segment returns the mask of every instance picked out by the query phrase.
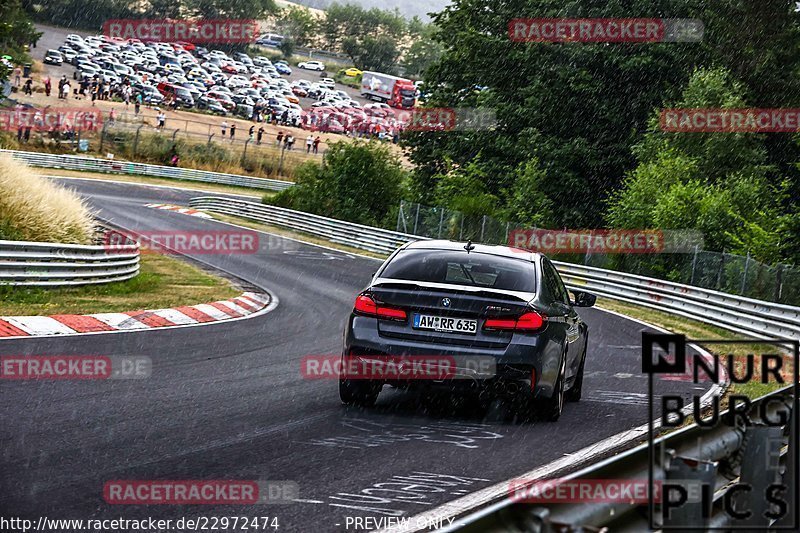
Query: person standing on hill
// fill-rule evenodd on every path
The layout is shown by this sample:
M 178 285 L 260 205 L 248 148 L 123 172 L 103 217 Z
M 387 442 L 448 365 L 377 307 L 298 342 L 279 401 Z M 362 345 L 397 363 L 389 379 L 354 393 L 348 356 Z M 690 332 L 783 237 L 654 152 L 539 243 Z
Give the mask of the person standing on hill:
M 230 141 L 233 142 L 234 140 L 236 129 L 236 123 L 232 123 L 230 129 Z

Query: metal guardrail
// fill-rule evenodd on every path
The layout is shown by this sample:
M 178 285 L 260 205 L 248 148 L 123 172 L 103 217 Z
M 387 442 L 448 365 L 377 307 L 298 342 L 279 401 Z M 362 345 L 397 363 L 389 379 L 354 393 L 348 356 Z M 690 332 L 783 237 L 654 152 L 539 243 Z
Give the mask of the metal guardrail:
M 688 490 L 698 489 L 694 496 L 667 517 L 657 509 L 651 517 L 647 501 L 575 501 L 554 504 L 540 500 L 529 479 L 509 482 L 508 497 L 455 520 L 445 531 L 479 532 L 483 533 L 516 532 L 549 533 L 559 531 L 651 531 L 650 519 L 658 529 L 688 531 L 735 527 L 739 530 L 765 531 L 780 527 L 790 529 L 796 524 L 798 510 L 794 506 L 798 480 L 794 475 L 798 457 L 796 400 L 790 387 L 755 400 L 749 414 L 754 424 L 737 426 L 719 425 L 711 429 L 693 425 L 654 440 L 653 481 L 664 487 L 678 485 Z M 635 481 L 647 483 L 651 461 L 648 443 L 553 481 L 551 495 L 561 483 L 566 487 L 594 486 L 615 480 L 621 483 Z M 786 486 L 788 490 L 781 495 L 787 506 L 787 513 L 775 523 L 762 515 L 770 508 L 763 498 L 770 484 Z M 735 482 L 753 489 L 743 498 L 741 493 L 730 499 L 737 512 L 750 511 L 750 517 L 734 521 L 726 508 L 726 492 Z M 703 483 L 714 491 L 704 503 L 697 495 Z M 786 416 L 787 424 L 766 424 L 764 420 L 777 421 L 779 412 Z M 661 491 L 661 501 L 667 500 L 666 491 Z
M 139 271 L 140 252 L 138 243 L 115 244 L 112 249 L 105 245 L 82 245 L 0 240 L 0 285 L 29 286 L 71 286 L 106 283 L 125 280 L 135 277 Z
M 584 288 L 605 297 L 644 306 L 710 324 L 758 338 L 800 338 L 800 308 L 757 300 L 651 278 L 568 263 L 555 262 L 569 288 Z M 405 242 L 423 239 L 414 235 L 361 225 L 288 209 L 241 200 L 207 196 L 193 199 L 189 204 L 193 207 L 238 216 L 265 223 L 284 227 L 325 238 L 333 242 L 377 253 L 388 254 Z
M 10 150 L 0 150 L 0 153 L 7 153 L 20 160 L 34 167 L 51 168 L 105 173 L 138 175 L 199 182 L 212 183 L 264 190 L 279 191 L 284 190 L 294 185 L 292 182 L 263 178 L 183 168 L 108 159 L 103 159 L 84 156 L 66 155 Z
M 639 305 L 688 318 L 759 338 L 779 338 L 800 339 L 800 308 L 737 296 L 711 290 L 620 272 L 561 262 L 555 262 L 566 285 L 571 288 L 584 288 L 602 296 Z
M 381 254 L 389 254 L 399 246 L 407 242 L 421 239 L 416 236 L 344 221 L 275 206 L 235 199 L 208 196 L 191 199 L 189 206 L 198 209 L 203 209 L 241 217 L 268 224 L 284 227 L 325 238 L 332 242 Z

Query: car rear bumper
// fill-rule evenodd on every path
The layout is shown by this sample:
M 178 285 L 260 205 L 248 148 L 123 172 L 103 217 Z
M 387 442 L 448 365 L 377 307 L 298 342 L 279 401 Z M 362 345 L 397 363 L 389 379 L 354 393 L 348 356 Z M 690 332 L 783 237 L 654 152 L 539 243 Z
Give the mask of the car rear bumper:
M 404 387 L 409 385 L 431 387 L 444 386 L 456 391 L 475 389 L 524 394 L 534 397 L 550 397 L 553 392 L 561 357 L 561 348 L 552 344 L 547 335 L 535 334 L 515 335 L 506 346 L 495 348 L 477 347 L 443 343 L 436 343 L 384 336 L 378 332 L 377 319 L 352 315 L 345 332 L 343 351 L 345 362 L 353 359 L 357 362 L 385 358 L 423 358 L 427 361 L 440 357 L 457 361 L 454 372 L 445 379 L 416 378 L 408 379 L 382 379 L 378 376 L 373 380 Z M 489 358 L 493 361 L 491 373 L 473 372 L 477 366 L 486 367 L 475 362 Z M 461 364 L 464 359 L 467 363 Z

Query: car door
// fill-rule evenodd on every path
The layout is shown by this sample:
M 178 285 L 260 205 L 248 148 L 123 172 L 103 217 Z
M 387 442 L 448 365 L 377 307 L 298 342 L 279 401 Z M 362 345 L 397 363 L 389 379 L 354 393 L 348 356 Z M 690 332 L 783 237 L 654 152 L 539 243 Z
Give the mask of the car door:
M 543 269 L 546 281 L 553 292 L 554 300 L 553 307 L 558 310 L 561 319 L 565 320 L 567 348 L 567 366 L 566 373 L 568 379 L 577 372 L 584 351 L 586 339 L 585 331 L 586 327 L 572 305 L 567 290 L 556 269 L 548 259 L 543 259 Z

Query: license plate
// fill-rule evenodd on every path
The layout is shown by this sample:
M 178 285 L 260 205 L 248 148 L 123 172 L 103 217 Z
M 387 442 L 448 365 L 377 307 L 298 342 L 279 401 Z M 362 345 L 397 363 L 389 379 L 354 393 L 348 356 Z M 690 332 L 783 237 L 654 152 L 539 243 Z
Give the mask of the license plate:
M 424 329 L 444 332 L 455 333 L 475 334 L 477 331 L 477 320 L 471 319 L 453 318 L 427 315 L 415 314 L 413 320 L 413 327 L 416 329 Z

